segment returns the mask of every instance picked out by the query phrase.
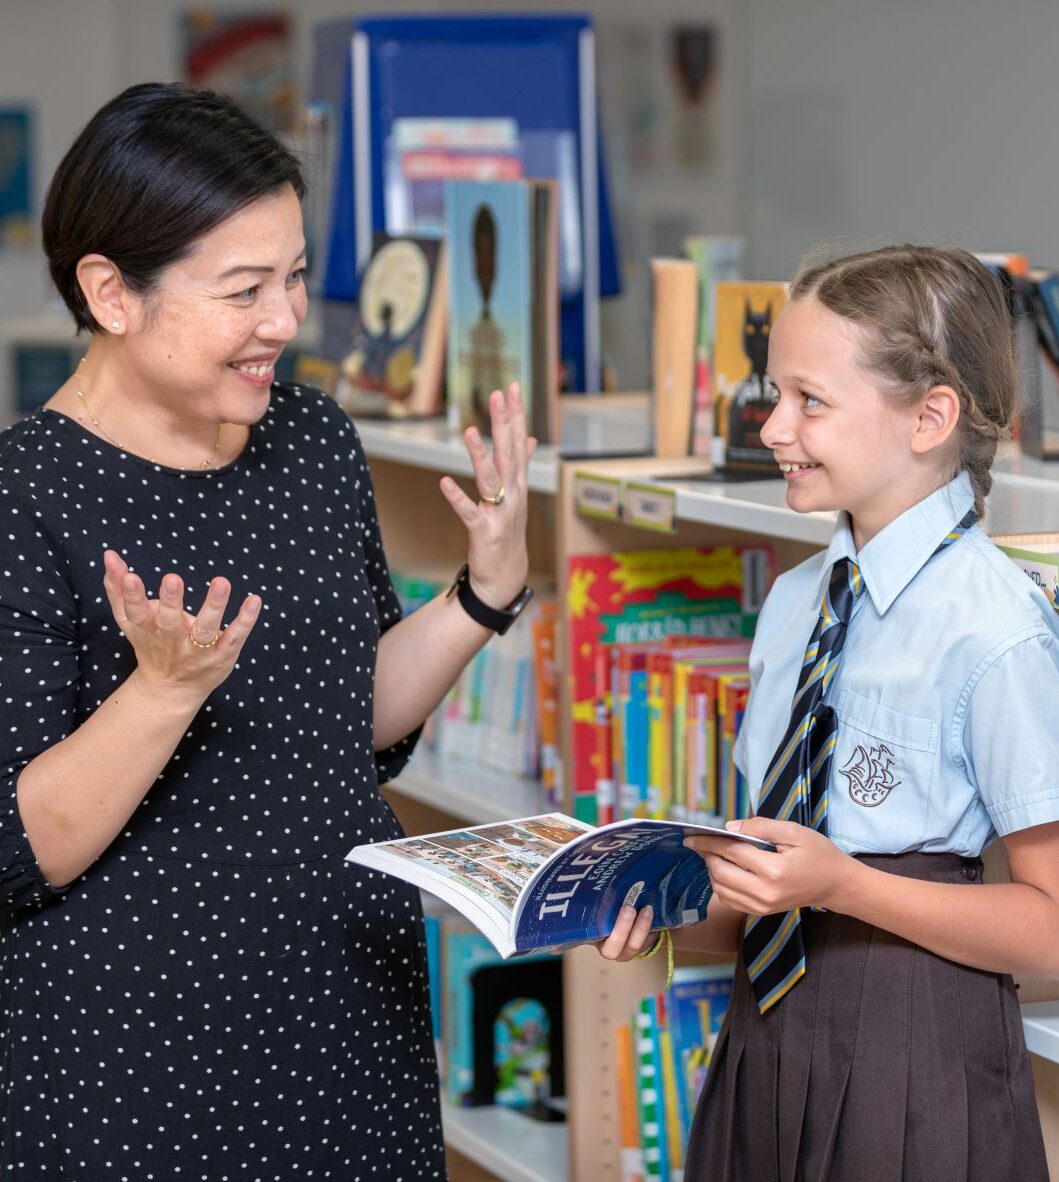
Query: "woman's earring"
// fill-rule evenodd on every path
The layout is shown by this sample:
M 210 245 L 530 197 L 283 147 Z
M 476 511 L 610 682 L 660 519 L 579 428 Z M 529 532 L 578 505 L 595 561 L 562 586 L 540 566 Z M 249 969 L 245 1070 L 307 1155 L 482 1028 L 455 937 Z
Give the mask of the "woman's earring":
M 121 322 L 117 321 L 112 321 L 111 327 L 115 330 L 121 330 L 122 326 Z

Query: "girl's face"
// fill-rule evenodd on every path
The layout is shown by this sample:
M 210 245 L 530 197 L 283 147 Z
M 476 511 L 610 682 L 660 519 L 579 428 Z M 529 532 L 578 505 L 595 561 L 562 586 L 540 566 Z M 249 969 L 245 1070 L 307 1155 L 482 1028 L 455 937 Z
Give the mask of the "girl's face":
M 289 185 L 277 193 L 260 198 L 201 237 L 188 257 L 166 269 L 156 290 L 143 301 L 134 300 L 126 351 L 144 391 L 150 391 L 159 408 L 185 420 L 250 425 L 266 411 L 275 364 L 285 345 L 292 340 L 308 308 L 303 276 L 306 249 L 299 200 Z
M 919 407 L 901 408 L 886 394 L 879 379 L 859 363 L 859 329 L 809 297 L 788 304 L 777 318 L 770 335 L 768 377 L 778 394 L 778 402 L 760 434 L 785 473 L 788 506 L 800 512 L 847 509 L 851 516 L 858 549 L 887 524 L 945 482 L 937 457 L 917 454 L 911 444 L 920 412 Z

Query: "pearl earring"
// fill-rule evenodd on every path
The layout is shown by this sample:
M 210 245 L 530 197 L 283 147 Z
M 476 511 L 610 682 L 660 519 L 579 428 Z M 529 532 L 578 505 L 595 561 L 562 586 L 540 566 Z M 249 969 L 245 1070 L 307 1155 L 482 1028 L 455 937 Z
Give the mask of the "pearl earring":
M 116 330 L 120 330 L 122 326 L 120 321 L 112 321 L 111 325 L 112 329 Z

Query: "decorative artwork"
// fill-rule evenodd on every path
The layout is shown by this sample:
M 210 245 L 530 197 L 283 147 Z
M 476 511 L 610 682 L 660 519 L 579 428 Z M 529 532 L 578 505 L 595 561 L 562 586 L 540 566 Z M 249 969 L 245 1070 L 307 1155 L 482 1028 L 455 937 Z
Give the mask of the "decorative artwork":
M 31 203 L 32 171 L 32 117 L 29 109 L 24 107 L 0 107 L 0 247 L 17 247 L 30 245 L 33 237 L 33 227 Z
M 193 85 L 230 95 L 248 115 L 271 131 L 288 131 L 294 127 L 295 94 L 289 17 L 281 12 L 222 13 L 208 8 L 197 8 L 185 13 L 182 22 L 184 71 L 186 80 Z

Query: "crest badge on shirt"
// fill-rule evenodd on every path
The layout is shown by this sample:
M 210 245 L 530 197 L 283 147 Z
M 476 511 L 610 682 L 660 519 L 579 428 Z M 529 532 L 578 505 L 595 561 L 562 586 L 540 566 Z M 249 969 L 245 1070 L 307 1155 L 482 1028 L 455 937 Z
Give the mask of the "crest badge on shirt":
M 894 754 L 885 744 L 881 743 L 876 746 L 857 745 L 845 766 L 839 770 L 846 777 L 850 797 L 856 803 L 865 807 L 876 807 L 885 801 L 893 790 L 903 782 L 893 775 Z

